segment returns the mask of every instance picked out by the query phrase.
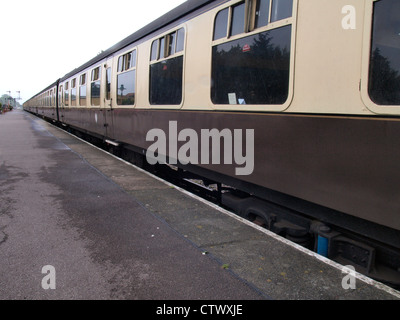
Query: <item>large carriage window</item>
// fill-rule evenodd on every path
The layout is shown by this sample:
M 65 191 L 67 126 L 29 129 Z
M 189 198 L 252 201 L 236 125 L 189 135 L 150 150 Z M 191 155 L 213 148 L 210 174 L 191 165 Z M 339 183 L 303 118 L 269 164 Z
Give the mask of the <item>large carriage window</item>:
M 369 84 L 369 95 L 372 101 L 379 105 L 400 105 L 400 0 L 381 0 L 374 3 L 374 9 L 371 52 L 370 61 Z
M 135 97 L 136 75 L 136 49 L 130 52 L 119 57 L 118 63 L 117 88 L 117 105 L 135 105 Z
M 284 104 L 288 98 L 289 86 L 292 25 L 290 19 L 281 27 L 272 29 L 268 26 L 269 22 L 278 17 L 288 18 L 288 14 L 292 12 L 293 0 L 273 0 L 271 9 L 271 0 L 248 0 L 248 3 L 242 2 L 237 6 L 230 8 L 231 16 L 227 21 L 231 21 L 230 29 L 232 34 L 242 34 L 241 38 L 232 40 L 225 34 L 223 44 L 220 40 L 212 49 L 212 78 L 211 97 L 214 104 L 227 104 L 240 105 L 251 104 L 255 105 L 259 104 L 274 105 Z M 217 14 L 215 30 L 224 29 L 217 20 L 219 16 L 226 8 Z M 244 9 L 246 3 L 246 16 L 243 16 L 240 6 Z M 248 35 L 247 33 L 259 29 L 259 33 Z M 236 9 L 241 13 L 235 14 Z M 221 33 L 215 31 L 213 35 Z M 243 21 L 248 21 L 245 26 Z
M 183 28 L 180 29 L 161 38 L 156 40 L 152 44 L 152 48 L 150 58 L 150 85 L 149 100 L 152 105 L 179 105 L 182 100 L 183 56 L 185 32 Z
M 94 106 L 100 106 L 100 102 L 101 82 L 101 71 L 100 67 L 96 67 L 98 68 L 93 69 L 91 73 L 91 105 Z

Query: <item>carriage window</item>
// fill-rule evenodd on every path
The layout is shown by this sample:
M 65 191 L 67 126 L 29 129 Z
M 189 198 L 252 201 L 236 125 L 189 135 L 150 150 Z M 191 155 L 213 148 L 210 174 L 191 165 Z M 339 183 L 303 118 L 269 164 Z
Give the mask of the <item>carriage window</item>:
M 370 57 L 369 84 L 368 90 L 371 100 L 378 105 L 400 105 L 400 2 L 397 0 L 383 0 L 374 2 L 373 24 L 372 37 L 372 43 Z
M 71 106 L 76 106 L 76 79 L 73 79 L 71 82 Z
M 56 89 L 54 89 L 52 93 L 53 101 L 52 106 L 54 106 L 55 108 L 56 104 Z
M 232 13 L 230 31 L 242 34 L 241 38 L 230 41 L 228 37 L 222 44 L 220 40 L 212 48 L 212 74 L 211 99 L 214 104 L 221 104 L 244 105 L 248 104 L 257 105 L 263 104 L 268 105 L 277 105 L 284 104 L 288 97 L 289 89 L 291 45 L 292 32 L 291 19 L 278 28 L 268 29 L 268 21 L 292 14 L 293 0 L 272 0 L 272 7 L 270 11 L 270 0 L 247 0 L 246 5 L 247 11 L 244 11 L 245 3 L 229 8 Z M 248 32 L 261 28 L 259 33 L 248 35 Z M 274 17 L 273 9 L 278 14 Z M 221 10 L 217 15 L 221 14 Z
M 135 50 L 131 53 L 130 64 L 130 68 L 135 68 L 136 66 L 136 50 Z
M 132 64 L 132 52 L 129 53 L 125 55 L 124 56 L 124 67 L 123 71 L 130 69 Z
M 64 98 L 65 106 L 69 106 L 69 82 L 66 82 L 65 85 Z
M 134 105 L 135 103 L 136 72 L 136 50 L 134 50 L 126 54 L 125 54 L 119 58 L 119 63 L 117 79 L 117 105 Z M 109 70 L 111 73 L 111 69 L 107 69 L 107 81 L 112 80 L 110 79 Z M 108 87 L 107 90 L 111 87 L 107 84 Z M 109 95 L 110 91 L 108 91 L 107 95 Z
M 161 38 L 159 44 L 159 59 L 161 59 L 165 57 L 165 38 Z
M 255 28 L 258 28 L 266 26 L 268 24 L 269 14 L 270 0 L 259 0 L 261 1 L 257 1 L 255 9 L 256 10 L 254 15 L 255 19 Z
M 59 94 L 58 99 L 60 101 L 58 101 L 60 105 L 61 106 L 62 106 L 64 102 L 63 101 L 64 93 L 63 95 L 64 90 L 63 92 L 63 87 L 61 84 L 59 87 L 59 92 L 58 90 Z
M 135 102 L 135 70 L 133 70 L 118 75 L 117 80 L 117 93 L 118 91 L 117 100 L 117 104 L 120 105 L 133 105 Z
M 154 40 L 156 41 L 153 41 L 151 49 L 151 56 L 150 60 L 152 61 L 157 60 L 158 56 L 158 40 Z
M 107 68 L 106 73 L 106 99 L 109 100 L 111 99 L 111 68 Z
M 96 67 L 98 68 L 93 69 L 91 73 L 91 95 L 90 97 L 92 106 L 100 106 L 100 102 L 101 82 L 101 71 L 100 67 Z
M 292 16 L 293 0 L 272 0 L 272 5 L 271 22 L 272 22 L 284 19 Z
M 120 58 L 119 56 L 118 63 L 118 67 L 117 71 L 120 72 L 123 70 L 123 56 L 121 56 Z
M 96 67 L 98 68 L 93 69 L 91 73 L 91 81 L 95 81 L 100 80 L 100 67 Z
M 168 56 L 171 55 L 175 54 L 176 42 L 176 33 L 171 33 L 173 34 L 168 35 L 168 49 L 167 54 Z
M 214 35 L 213 40 L 215 40 L 226 37 L 227 33 L 228 17 L 229 12 L 229 8 L 226 8 L 218 13 L 215 20 Z
M 185 30 L 182 28 L 178 30 L 154 41 L 152 46 L 152 50 L 150 59 L 151 63 L 150 68 L 150 83 L 149 100 L 152 105 L 178 105 L 182 102 L 183 68 L 183 57 Z
M 177 39 L 176 48 L 176 52 L 180 52 L 183 51 L 184 47 L 185 32 L 186 31 L 182 28 L 177 31 Z
M 245 4 L 244 2 L 241 4 L 237 5 L 232 8 L 232 14 L 231 33 L 230 31 L 231 36 L 233 36 L 244 32 L 245 30 Z
M 80 78 L 79 96 L 79 105 L 82 106 L 86 106 L 86 74 L 82 74 Z
M 293 5 L 293 0 L 246 0 L 230 7 L 224 9 L 218 12 L 215 19 L 213 40 L 216 40 L 227 37 L 227 30 L 231 30 L 230 31 L 228 36 L 232 36 L 253 31 L 253 30 L 267 26 L 269 22 L 273 22 L 292 17 Z

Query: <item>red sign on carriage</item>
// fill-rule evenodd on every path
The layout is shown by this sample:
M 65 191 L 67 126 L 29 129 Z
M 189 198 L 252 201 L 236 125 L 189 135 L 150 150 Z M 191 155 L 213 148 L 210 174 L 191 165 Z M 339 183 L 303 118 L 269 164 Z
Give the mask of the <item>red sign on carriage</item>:
M 243 52 L 247 52 L 251 50 L 251 49 L 250 45 L 247 44 L 243 46 L 242 50 Z

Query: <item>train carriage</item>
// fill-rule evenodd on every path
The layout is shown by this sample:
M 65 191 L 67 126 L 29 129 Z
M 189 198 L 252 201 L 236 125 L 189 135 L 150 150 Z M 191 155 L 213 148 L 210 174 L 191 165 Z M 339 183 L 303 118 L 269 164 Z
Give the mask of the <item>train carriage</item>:
M 261 218 L 266 228 L 318 250 L 318 237 L 329 239 L 329 256 L 351 261 L 368 274 L 391 283 L 400 283 L 400 121 L 400 3 L 395 0 L 230 0 L 189 0 L 183 4 L 68 74 L 25 104 L 25 109 L 106 141 L 114 146 L 135 151 L 139 157 L 148 154 L 151 149 L 154 157 L 210 180 L 227 185 L 239 191 L 222 194 L 223 203 L 250 219 Z M 165 133 L 163 145 L 148 135 L 155 131 Z

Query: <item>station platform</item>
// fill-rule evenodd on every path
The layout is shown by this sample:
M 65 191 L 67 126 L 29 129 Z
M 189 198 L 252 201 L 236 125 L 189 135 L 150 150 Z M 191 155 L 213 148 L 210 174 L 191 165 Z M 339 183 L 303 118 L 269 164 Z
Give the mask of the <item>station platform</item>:
M 356 273 L 354 288 L 343 288 L 343 280 L 348 274 L 344 273 L 341 266 L 275 235 L 203 200 L 189 194 L 95 147 L 24 111 L 16 110 L 0 116 L 0 300 L 103 300 L 237 300 L 400 300 L 400 292 Z M 42 273 L 43 266 L 54 266 L 56 289 L 44 289 L 43 284 L 46 273 Z

